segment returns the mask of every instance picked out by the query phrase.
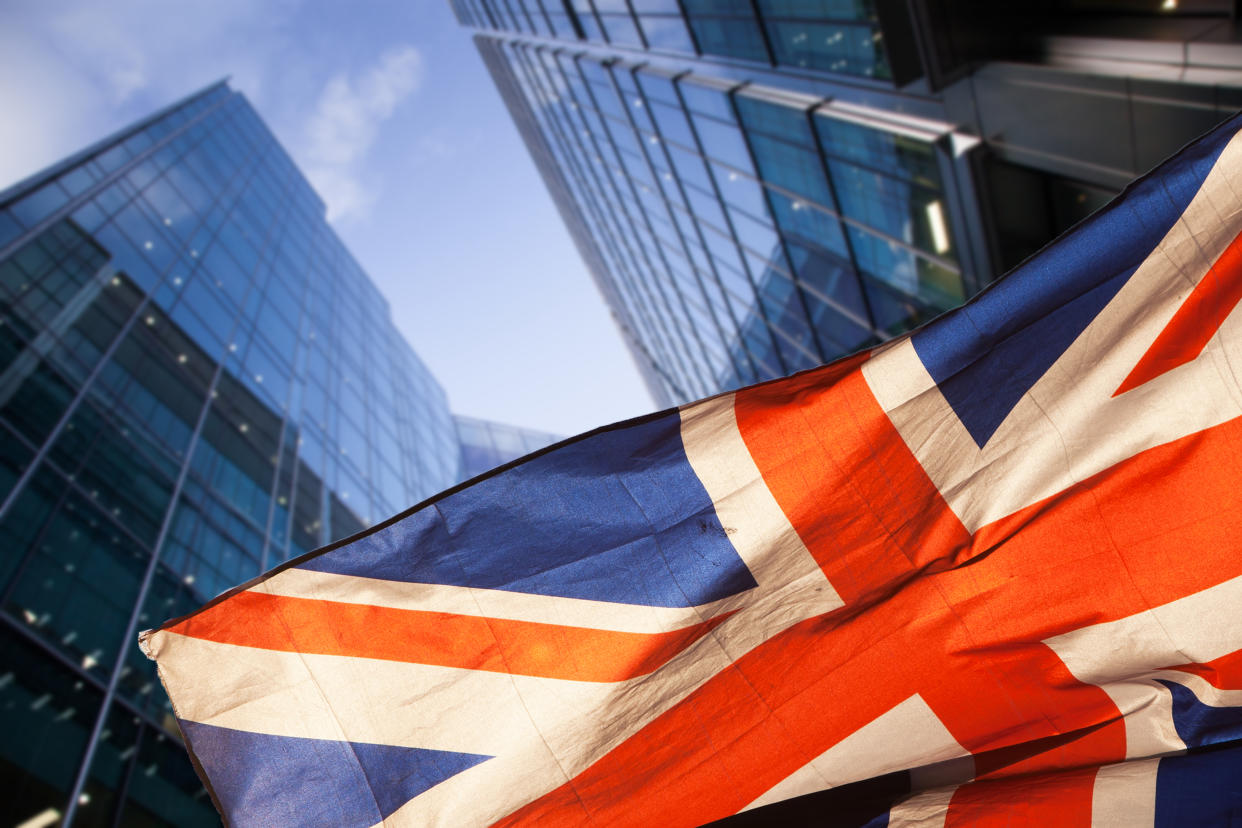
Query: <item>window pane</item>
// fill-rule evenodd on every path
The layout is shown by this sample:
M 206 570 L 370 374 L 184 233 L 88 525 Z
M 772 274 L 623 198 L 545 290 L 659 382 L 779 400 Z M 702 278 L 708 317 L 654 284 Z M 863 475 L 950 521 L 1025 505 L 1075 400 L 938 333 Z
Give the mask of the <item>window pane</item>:
M 694 54 L 694 46 L 685 24 L 680 16 L 656 16 L 646 15 L 639 18 L 650 47 L 654 50 L 664 50 Z
M 101 702 L 99 692 L 37 648 L 6 629 L 0 629 L 0 661 L 5 679 L 0 685 L 0 752 L 0 789 L 5 793 L 4 808 L 7 820 L 15 824 L 45 819 L 49 813 L 59 813 L 63 808 Z
M 753 16 L 748 18 L 721 18 L 700 16 L 691 12 L 690 24 L 702 51 L 708 54 L 713 54 L 759 62 L 769 62 L 768 53 Z M 702 1 L 693 5 L 706 5 Z

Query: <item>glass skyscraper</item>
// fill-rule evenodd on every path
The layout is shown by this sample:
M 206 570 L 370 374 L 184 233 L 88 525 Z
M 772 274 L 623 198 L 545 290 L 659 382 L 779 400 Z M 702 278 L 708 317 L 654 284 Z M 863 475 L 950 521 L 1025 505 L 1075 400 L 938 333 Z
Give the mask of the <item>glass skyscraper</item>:
M 324 205 L 243 96 L 220 82 L 0 194 L 0 802 L 8 824 L 48 826 L 76 807 L 74 825 L 210 825 L 218 820 L 187 759 L 153 668 L 134 645 L 137 631 L 192 610 L 218 593 L 291 557 L 362 529 L 458 481 L 461 450 L 443 391 L 395 329 L 385 301 L 324 220 Z
M 960 303 L 1117 192 L 1125 183 L 1239 107 L 1242 71 L 1233 4 L 1209 0 L 1183 4 L 1137 0 L 992 3 L 866 0 L 450 0 L 459 20 L 476 31 L 475 42 L 653 393 L 669 405 L 804 369 L 895 336 Z

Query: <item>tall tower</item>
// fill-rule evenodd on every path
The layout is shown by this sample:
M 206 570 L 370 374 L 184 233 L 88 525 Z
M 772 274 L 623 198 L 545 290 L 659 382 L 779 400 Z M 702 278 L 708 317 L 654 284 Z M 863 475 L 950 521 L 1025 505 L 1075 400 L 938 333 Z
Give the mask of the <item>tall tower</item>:
M 966 0 L 450 0 L 460 21 L 476 31 L 475 42 L 656 398 L 670 404 L 790 373 L 886 340 L 961 302 L 1114 195 L 1123 185 L 1242 105 L 1242 60 L 1232 2 L 1202 0 L 1071 0 L 1001 3 Z
M 77 825 L 210 825 L 218 820 L 181 747 L 164 692 L 135 643 L 135 632 L 196 608 L 214 595 L 294 556 L 360 530 L 458 481 L 462 456 L 443 391 L 391 323 L 387 304 L 326 222 L 323 203 L 242 95 L 219 82 L 0 194 L 0 800 L 9 819 L 28 826 L 55 824 L 73 804 Z

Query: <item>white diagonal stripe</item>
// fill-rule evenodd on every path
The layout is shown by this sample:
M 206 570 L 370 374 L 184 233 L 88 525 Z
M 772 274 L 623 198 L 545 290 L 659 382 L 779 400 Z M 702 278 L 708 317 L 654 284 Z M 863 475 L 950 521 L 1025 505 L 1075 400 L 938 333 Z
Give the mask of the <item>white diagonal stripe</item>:
M 1077 680 L 1102 687 L 1125 717 L 1127 758 L 1157 756 L 1186 748 L 1173 725 L 1169 690 L 1154 682 L 1155 677 L 1166 677 L 1191 687 L 1202 700 L 1226 698 L 1220 692 L 1198 677 L 1177 671 L 1159 672 L 1163 667 L 1209 662 L 1242 649 L 1242 577 L 1237 577 L 1213 587 L 1126 618 L 1085 627 L 1044 641 L 1054 650 Z
M 1159 759 L 1129 761 L 1101 767 L 1096 774 L 1093 790 L 1092 813 L 1092 828 L 1136 828 L 1153 825 L 1154 820 L 1156 787 Z
M 351 741 L 492 755 L 512 747 L 512 741 L 536 737 L 508 674 L 390 661 L 267 650 L 204 640 L 165 631 L 152 636 L 158 643 L 157 657 L 166 649 L 175 652 L 175 658 L 160 658 L 162 680 L 172 687 L 191 686 L 200 675 L 212 676 L 208 685 L 176 694 L 178 716 L 190 721 L 270 735 Z M 578 682 L 566 682 L 584 693 L 605 686 Z M 453 695 L 433 691 L 452 685 Z
M 1198 358 L 1117 397 L 1112 396 L 1195 287 L 1236 236 L 1242 221 L 1242 191 L 1236 185 L 1242 166 L 1242 136 L 1234 135 L 1181 217 L 1110 302 L 1013 409 L 981 450 L 924 368 L 909 336 L 875 353 L 861 368 L 869 387 L 949 505 L 970 532 L 1042 500 L 1144 451 L 1242 416 L 1242 384 L 1235 366 L 1242 365 L 1242 313 L 1232 312 Z
M 1164 670 L 1151 673 L 1146 678 L 1153 680 L 1163 680 L 1177 683 L 1189 689 L 1202 704 L 1213 707 L 1242 707 L 1242 689 L 1224 689 L 1218 688 L 1199 675 L 1177 670 Z
M 720 602 L 689 608 L 657 607 L 470 587 L 403 582 L 290 568 L 252 587 L 251 591 L 287 597 L 314 599 L 401 609 L 436 612 L 633 633 L 658 633 L 681 629 L 717 615 Z
M 917 694 L 903 701 L 824 752 L 748 805 L 748 809 L 823 790 L 863 778 L 872 778 L 895 771 L 933 765 L 971 756 L 943 725 L 923 699 Z M 973 760 L 966 759 L 968 763 L 956 769 L 964 773 L 956 782 L 967 782 L 973 775 Z M 894 745 L 901 745 L 901 750 L 894 750 Z
M 900 802 L 890 810 L 888 824 L 890 828 L 941 828 L 945 825 L 949 807 L 956 788 L 950 787 L 920 793 Z
M 1212 587 L 1143 612 L 1113 621 L 1089 626 L 1045 640 L 1080 681 L 1094 684 L 1175 665 L 1208 662 L 1242 649 L 1242 575 Z
M 717 515 L 735 549 L 763 590 L 777 588 L 808 577 L 820 581 L 818 602 L 824 613 L 840 607 L 843 603 L 768 488 L 739 431 L 734 406 L 734 395 L 729 393 L 681 408 L 683 445 L 691 466 L 714 503 Z
M 714 502 L 722 526 L 759 586 L 706 606 L 676 611 L 486 590 L 419 586 L 286 570 L 253 589 L 269 593 L 638 632 L 661 632 L 731 611 L 733 615 L 650 675 L 614 684 L 572 681 L 346 657 L 283 653 L 206 642 L 159 630 L 145 641 L 183 718 L 256 732 L 375 742 L 496 756 L 432 787 L 400 808 L 386 821 L 393 825 L 476 825 L 491 822 L 569 781 L 755 647 L 797 623 L 841 607 L 842 602 L 768 490 L 737 429 L 732 394 L 682 409 L 682 438 L 689 461 Z M 351 586 L 361 586 L 367 597 L 351 597 Z

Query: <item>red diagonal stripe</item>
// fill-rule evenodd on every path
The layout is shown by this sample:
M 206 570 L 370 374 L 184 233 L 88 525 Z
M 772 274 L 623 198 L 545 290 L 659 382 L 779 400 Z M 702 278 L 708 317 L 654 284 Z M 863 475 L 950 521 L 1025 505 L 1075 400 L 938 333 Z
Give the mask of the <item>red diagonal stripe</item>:
M 1086 767 L 1016 778 L 975 782 L 961 787 L 954 792 L 944 823 L 947 828 L 1039 828 L 1052 825 L 1091 825 L 1093 791 L 1097 767 Z
M 1204 348 L 1242 298 L 1242 234 L 1238 234 L 1199 283 L 1113 395 L 1118 396 L 1198 357 Z
M 856 368 L 834 381 L 822 371 L 807 372 L 777 383 L 759 386 L 737 393 L 735 407 L 739 430 L 767 485 L 838 594 L 849 604 L 896 590 L 911 577 L 952 566 L 971 551 L 971 538 L 875 399 L 858 367 L 864 359 L 858 358 L 841 367 Z
M 1166 669 L 1182 671 L 1200 676 L 1217 689 L 1226 690 L 1242 689 L 1242 651 L 1237 651 L 1217 659 L 1199 664 L 1190 664 L 1171 667 Z
M 498 821 L 500 826 L 697 825 L 735 812 L 813 758 L 917 691 L 957 741 L 976 756 L 976 774 L 996 778 L 1112 763 L 1125 757 L 1125 734 L 1118 709 L 1101 688 L 1078 682 L 1042 640 L 1080 627 L 1126 617 L 1242 575 L 1237 539 L 1242 536 L 1242 512 L 1235 495 L 1242 483 L 1242 418 L 1149 450 L 979 531 L 965 550 L 948 507 L 916 485 L 919 468 L 894 429 L 883 435 L 883 413 L 841 383 L 791 405 L 784 428 L 792 437 L 816 421 L 819 405 L 847 413 L 861 433 L 849 438 L 843 429 L 814 439 L 828 450 L 848 439 L 874 450 L 761 454 L 752 442 L 748 416 L 738 419 L 764 478 L 802 475 L 806 483 L 793 501 L 794 488 L 773 490 L 801 537 L 852 600 L 834 613 L 800 623 L 747 654 L 567 783 Z M 924 545 L 898 525 L 867 544 L 833 514 L 839 506 L 869 521 L 869 503 L 912 497 L 897 513 L 934 529 Z M 1089 813 L 1091 774 L 1067 774 L 1050 806 L 1070 821 Z M 959 805 L 974 807 L 992 787 L 963 792 Z M 820 516 L 803 507 L 802 498 L 819 501 Z M 834 536 L 817 522 L 846 527 Z M 835 543 L 843 536 L 868 554 Z
M 170 628 L 171 632 L 217 642 L 279 651 L 359 657 L 592 682 L 617 682 L 651 673 L 727 618 L 731 613 L 679 630 L 654 634 L 622 632 L 434 612 L 410 610 L 247 592 L 236 595 Z

